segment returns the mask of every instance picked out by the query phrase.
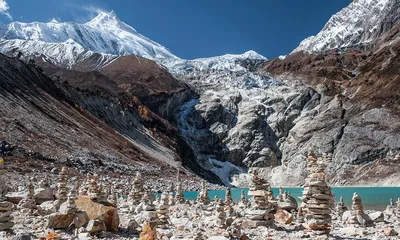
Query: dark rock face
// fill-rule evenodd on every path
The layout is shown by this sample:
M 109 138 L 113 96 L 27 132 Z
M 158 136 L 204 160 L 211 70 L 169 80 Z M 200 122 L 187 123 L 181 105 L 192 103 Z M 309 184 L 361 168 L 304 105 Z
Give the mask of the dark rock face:
M 17 157 L 75 165 L 79 169 L 96 169 L 104 167 L 105 165 L 112 166 L 120 171 L 126 171 L 135 162 L 148 162 L 151 169 L 159 169 L 159 162 L 145 154 L 138 148 L 121 136 L 104 123 L 85 110 L 80 108 L 74 101 L 55 85 L 53 81 L 41 73 L 40 69 L 34 66 L 29 66 L 20 61 L 0 55 L 0 88 L 1 96 L 0 101 L 3 106 L 0 110 L 0 139 L 5 139 L 12 147 L 3 146 L 6 154 Z M 123 144 L 125 149 L 119 148 Z

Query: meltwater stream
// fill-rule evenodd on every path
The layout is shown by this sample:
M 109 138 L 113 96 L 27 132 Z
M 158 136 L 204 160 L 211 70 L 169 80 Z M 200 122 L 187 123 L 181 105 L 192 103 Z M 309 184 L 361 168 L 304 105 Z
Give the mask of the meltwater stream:
M 395 202 L 400 196 L 400 187 L 333 187 L 332 189 L 337 202 L 341 196 L 343 198 L 345 203 L 348 208 L 351 207 L 353 193 L 356 192 L 362 199 L 363 204 L 365 209 L 384 210 L 389 203 L 391 197 Z M 302 194 L 303 188 L 281 188 L 285 191 L 289 191 L 291 195 L 299 202 L 302 202 L 299 198 Z M 209 190 L 208 192 L 211 199 L 212 199 L 216 196 L 223 199 L 225 198 L 225 190 Z M 240 200 L 240 197 L 242 188 L 237 188 L 235 189 L 231 189 L 232 197 L 234 201 Z M 193 191 L 189 192 L 184 192 L 184 197 L 189 200 L 193 200 L 197 198 L 197 192 Z M 279 192 L 279 188 L 272 188 L 272 189 L 276 198 Z M 247 198 L 250 198 L 247 194 L 249 188 L 244 188 L 244 191 Z

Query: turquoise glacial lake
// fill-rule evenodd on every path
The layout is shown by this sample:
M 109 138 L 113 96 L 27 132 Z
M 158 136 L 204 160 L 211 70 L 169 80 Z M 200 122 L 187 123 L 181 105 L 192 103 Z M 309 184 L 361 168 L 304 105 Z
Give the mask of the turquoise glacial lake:
M 394 202 L 396 202 L 397 198 L 400 198 L 400 187 L 335 187 L 332 188 L 335 197 L 337 201 L 342 196 L 347 207 L 351 207 L 353 193 L 356 192 L 362 199 L 363 204 L 365 209 L 384 210 L 389 203 L 390 198 L 393 198 Z M 298 203 L 302 201 L 297 197 L 303 196 L 302 195 L 303 188 L 281 188 L 285 191 L 289 191 L 293 197 L 297 199 Z M 225 198 L 225 190 L 209 190 L 208 192 L 211 199 L 212 199 L 216 196 L 223 199 Z M 232 197 L 234 201 L 239 201 L 241 193 L 241 187 L 236 189 L 231 189 Z M 193 191 L 188 192 L 184 192 L 185 199 L 193 200 L 197 198 L 197 192 Z M 272 188 L 275 196 L 279 194 L 279 188 Z M 244 187 L 244 191 L 247 198 L 249 198 L 248 194 L 248 189 Z

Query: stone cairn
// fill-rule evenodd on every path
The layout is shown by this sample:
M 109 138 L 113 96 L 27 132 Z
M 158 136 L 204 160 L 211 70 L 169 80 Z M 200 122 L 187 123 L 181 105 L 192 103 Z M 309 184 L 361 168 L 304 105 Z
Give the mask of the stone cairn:
M 242 208 L 246 208 L 246 207 L 248 204 L 248 199 L 247 201 L 243 188 L 241 191 L 241 198 L 239 203 L 239 207 Z
M 117 205 L 117 194 L 114 188 L 115 187 L 110 186 L 110 191 L 109 189 L 110 193 L 108 198 L 108 202 L 112 205 L 116 207 Z
M 35 192 L 33 191 L 35 190 L 33 185 L 32 182 L 29 182 L 28 187 L 27 185 L 28 192 L 26 197 L 19 202 L 17 207 L 20 209 L 25 213 L 29 212 L 33 213 L 33 212 L 36 208 L 36 204 L 34 196 Z
M 99 200 L 100 196 L 100 191 L 98 185 L 99 176 L 96 173 L 94 176 L 90 178 L 90 186 L 88 190 L 88 194 L 91 200 L 95 202 L 97 202 Z
M 233 202 L 232 196 L 231 194 L 231 190 L 229 187 L 227 190 L 226 188 L 225 197 L 225 205 L 230 206 Z
M 396 215 L 400 220 L 400 198 L 398 198 L 396 204 L 397 208 L 396 211 Z
M 176 193 L 175 198 L 177 203 L 181 203 L 181 204 L 185 202 L 184 195 L 183 196 L 182 182 L 180 180 L 180 173 L 178 169 L 177 178 L 176 189 Z
M 355 193 L 353 194 L 352 203 L 352 215 L 350 218 L 348 222 L 349 224 L 365 226 L 370 226 L 372 223 L 372 221 L 366 213 L 365 215 L 364 209 L 361 198 L 357 193 Z
M 58 206 L 65 202 L 67 199 L 68 190 L 67 185 L 68 176 L 67 169 L 66 167 L 62 167 L 61 172 L 60 170 L 58 181 L 57 200 L 57 204 L 59 204 Z
M 175 204 L 175 199 L 172 191 L 171 193 L 170 191 L 169 195 L 169 199 L 168 203 L 170 206 L 174 206 Z
M 67 201 L 68 188 L 67 187 L 67 181 L 68 177 L 67 168 L 63 167 L 59 173 L 57 187 L 56 198 L 57 198 L 54 203 L 55 209 L 58 211 L 61 205 L 62 204 Z
M 330 188 L 326 182 L 326 175 L 325 170 L 327 157 L 324 158 L 325 161 L 319 161 L 315 154 L 311 151 L 310 151 L 307 158 L 307 167 L 309 175 L 305 181 L 303 196 L 300 198 L 303 200 L 302 207 L 305 213 L 306 222 L 308 226 L 309 231 L 317 235 L 329 234 L 331 230 L 331 223 L 332 221 L 330 208 L 333 200 L 332 193 Z
M 206 186 L 205 181 L 202 181 L 201 190 L 199 193 L 198 199 L 197 202 L 204 205 L 208 205 L 210 202 L 210 200 Z
M 7 192 L 7 186 L 6 181 L 4 175 L 7 172 L 4 168 L 4 161 L 0 151 L 0 182 L 3 184 L 0 184 L 0 231 L 10 230 L 14 225 L 14 222 L 12 222 L 13 217 L 11 216 L 12 210 L 12 205 L 11 203 L 6 201 L 5 196 Z
M 144 194 L 142 193 L 144 192 L 143 181 L 139 172 L 137 172 L 135 177 L 132 183 L 132 188 L 129 194 L 129 199 L 130 197 L 131 203 L 133 208 L 137 206 L 140 202 Z
M 64 214 L 74 215 L 77 211 L 77 206 L 75 202 L 76 198 L 77 200 L 76 192 L 74 188 L 73 187 L 69 193 L 68 193 L 67 197 L 67 201 L 65 209 Z
M 217 227 L 222 228 L 226 228 L 226 219 L 225 204 L 223 200 L 218 198 L 217 201 L 216 212 L 218 219 L 217 223 Z
M 336 214 L 340 217 L 342 216 L 344 212 L 348 210 L 344 203 L 343 198 L 344 197 L 340 197 L 340 199 L 336 206 Z
M 104 183 L 102 180 L 99 185 L 98 191 L 98 195 L 97 202 L 100 203 L 106 203 L 107 201 L 108 196 L 107 195 L 107 189 L 104 185 Z
M 259 177 L 257 171 L 253 171 L 251 181 L 249 188 L 249 192 L 248 195 L 253 196 L 252 201 L 253 206 L 245 212 L 246 217 L 248 220 L 246 225 L 250 226 L 251 228 L 255 228 L 259 226 L 264 226 L 268 225 L 273 218 L 272 212 L 273 208 L 272 203 L 268 202 L 267 196 L 266 189 L 270 186 L 266 180 Z
M 46 178 L 44 178 L 40 180 L 38 184 L 39 188 L 41 189 L 50 188 L 50 184 L 49 186 L 48 182 Z
M 160 202 L 158 206 L 157 213 L 159 220 L 160 218 L 160 223 L 158 227 L 163 229 L 167 229 L 168 228 L 169 220 L 169 202 L 168 195 L 162 192 Z
M 89 188 L 90 190 L 90 181 L 91 179 L 89 174 L 88 173 L 83 184 L 79 187 L 78 193 L 80 196 L 87 195 L 88 193 Z
M 152 194 L 147 190 L 146 190 L 143 195 L 142 199 L 143 209 L 143 219 L 145 219 L 150 228 L 154 230 L 160 222 L 159 218 L 158 217 L 156 209 L 150 196 Z
M 304 223 L 304 215 L 303 211 L 301 207 L 299 207 L 297 213 L 296 222 L 301 224 Z

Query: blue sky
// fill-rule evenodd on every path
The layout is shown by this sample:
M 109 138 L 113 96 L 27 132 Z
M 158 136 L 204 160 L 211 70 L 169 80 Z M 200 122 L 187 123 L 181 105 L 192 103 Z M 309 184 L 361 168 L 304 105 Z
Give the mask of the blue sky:
M 8 24 L 11 20 L 24 22 L 41 21 L 49 21 L 54 18 L 64 21 L 70 21 L 85 22 L 96 16 L 98 11 L 115 11 L 119 19 L 130 25 L 143 35 L 159 43 L 168 48 L 177 56 L 188 59 L 221 55 L 227 53 L 242 53 L 248 50 L 254 50 L 268 58 L 272 58 L 289 53 L 305 38 L 319 32 L 330 17 L 348 4 L 353 0 L 336 0 L 332 1 L 312 0 L 111 0 L 34 0 L 0 0 L 0 22 Z

